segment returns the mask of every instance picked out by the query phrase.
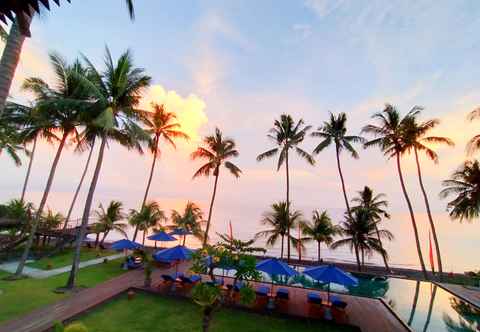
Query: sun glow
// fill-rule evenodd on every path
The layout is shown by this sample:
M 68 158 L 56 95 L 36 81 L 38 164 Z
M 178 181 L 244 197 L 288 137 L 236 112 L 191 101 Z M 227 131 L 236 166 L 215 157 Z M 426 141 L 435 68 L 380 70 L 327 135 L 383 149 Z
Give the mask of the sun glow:
M 160 85 L 153 85 L 143 98 L 142 107 L 149 110 L 151 102 L 154 102 L 160 104 L 164 104 L 167 110 L 177 113 L 178 122 L 181 124 L 181 129 L 190 136 L 190 142 L 194 142 L 200 140 L 199 129 L 209 121 L 204 111 L 206 105 L 204 101 L 195 95 L 191 94 L 184 98 L 175 91 L 171 90 L 168 91 Z

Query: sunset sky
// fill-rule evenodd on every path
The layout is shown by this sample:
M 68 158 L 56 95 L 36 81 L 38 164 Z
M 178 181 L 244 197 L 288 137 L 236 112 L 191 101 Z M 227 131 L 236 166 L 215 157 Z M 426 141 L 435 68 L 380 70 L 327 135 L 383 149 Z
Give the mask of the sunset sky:
M 235 162 L 244 172 L 238 180 L 226 173 L 221 174 L 212 227 L 217 231 L 226 232 L 227 221 L 231 219 L 235 234 L 247 239 L 260 229 L 259 220 L 270 204 L 285 197 L 284 172 L 276 172 L 274 159 L 257 164 L 255 156 L 272 146 L 265 134 L 280 114 L 287 113 L 316 127 L 327 119 L 329 111 L 347 113 L 350 132 L 355 135 L 386 102 L 392 103 L 405 113 L 414 105 L 424 106 L 423 119 L 438 118 L 442 121 L 436 133 L 452 138 L 456 144 L 455 148 L 439 147 L 440 164 L 436 165 L 422 158 L 425 179 L 445 255 L 445 270 L 475 268 L 478 261 L 468 253 L 471 247 L 478 244 L 480 224 L 451 222 L 445 212 L 446 202 L 438 199 L 441 183 L 465 158 L 465 144 L 470 137 L 479 132 L 480 123 L 467 123 L 466 114 L 480 104 L 480 36 L 480 3 L 473 1 L 394 0 L 388 1 L 301 0 L 297 1 L 135 1 L 136 21 L 130 22 L 124 2 L 119 0 L 73 0 L 34 20 L 31 38 L 26 43 L 11 95 L 16 101 L 27 102 L 29 97 L 18 90 L 24 77 L 37 76 L 49 80 L 52 76 L 47 57 L 48 52 L 55 50 L 71 60 L 83 53 L 101 67 L 105 44 L 115 57 L 128 48 L 133 51 L 135 63 L 153 77 L 154 85 L 145 96 L 144 105 L 152 101 L 166 104 L 167 108 L 176 112 L 185 129 L 192 137 L 191 142 L 179 144 L 177 151 L 165 147 L 154 178 L 151 196 L 166 210 L 181 208 L 186 200 L 193 200 L 207 210 L 214 179 L 191 180 L 193 173 L 200 164 L 188 159 L 203 135 L 211 133 L 216 126 L 237 142 L 240 155 Z M 341 158 L 350 198 L 365 185 L 387 194 L 393 217 L 385 226 L 395 233 L 396 240 L 388 245 L 394 263 L 417 264 L 410 223 L 394 166 L 375 149 L 365 151 L 359 145 L 360 159 L 355 161 L 345 154 Z M 329 210 L 336 221 L 340 221 L 344 207 L 333 148 L 318 155 L 315 168 L 297 159 L 292 162 L 292 204 L 309 218 L 314 208 Z M 95 206 L 115 199 L 123 201 L 127 209 L 139 207 L 147 179 L 151 155 L 141 156 L 112 144 L 108 150 L 95 197 Z M 62 157 L 48 203 L 50 207 L 65 213 L 87 156 L 74 154 L 71 148 Z M 54 147 L 42 144 L 37 153 L 27 198 L 38 204 L 54 152 Z M 26 167 L 17 168 L 3 155 L 0 160 L 0 202 L 19 195 Z M 408 189 L 412 196 L 426 256 L 428 231 L 424 205 L 421 199 L 413 160 L 406 158 L 404 164 Z M 316 139 L 308 137 L 303 146 L 309 152 L 315 147 Z M 75 211 L 79 217 L 83 206 L 84 193 Z

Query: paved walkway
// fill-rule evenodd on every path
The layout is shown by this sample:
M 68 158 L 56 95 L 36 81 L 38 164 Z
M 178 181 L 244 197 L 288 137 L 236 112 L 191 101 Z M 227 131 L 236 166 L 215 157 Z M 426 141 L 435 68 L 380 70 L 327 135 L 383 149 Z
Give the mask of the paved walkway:
M 43 279 L 70 271 L 71 267 L 70 265 L 64 267 L 50 270 L 45 270 L 33 268 L 26 266 L 24 267 L 23 274 L 33 278 L 39 279 Z M 96 265 L 102 263 L 106 257 L 109 261 L 115 259 L 125 256 L 121 253 L 119 254 L 113 255 L 94 259 L 82 262 L 79 263 L 79 268 L 89 267 L 87 266 Z M 15 273 L 18 265 L 18 261 L 12 262 L 0 264 L 0 269 L 10 273 Z
M 459 285 L 455 284 L 443 283 L 438 283 L 439 285 L 458 297 L 480 308 L 480 289 L 468 286 Z

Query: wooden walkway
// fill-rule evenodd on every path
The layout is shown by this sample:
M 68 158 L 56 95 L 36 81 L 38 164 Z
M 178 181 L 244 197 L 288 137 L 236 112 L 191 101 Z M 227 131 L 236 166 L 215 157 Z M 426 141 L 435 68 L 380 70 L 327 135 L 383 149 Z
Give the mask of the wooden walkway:
M 35 310 L 28 314 L 0 325 L 0 332 L 43 332 L 51 328 L 55 321 L 64 321 L 76 316 L 87 310 L 99 305 L 112 297 L 133 287 L 143 287 L 144 273 L 140 270 L 135 270 L 124 274 L 91 288 L 83 290 L 54 304 Z M 336 295 L 347 303 L 348 324 L 359 327 L 362 332 L 406 332 L 410 331 L 387 307 L 384 303 L 376 299 L 364 298 L 346 295 Z M 302 317 L 307 317 L 307 304 L 306 300 L 308 289 L 290 287 L 289 314 Z M 152 278 L 154 284 L 159 283 L 161 274 L 174 272 L 173 268 L 155 269 Z M 187 264 L 180 264 L 179 271 L 186 270 Z M 231 283 L 233 279 L 225 277 L 226 283 Z M 320 292 L 323 298 L 327 297 L 326 292 Z

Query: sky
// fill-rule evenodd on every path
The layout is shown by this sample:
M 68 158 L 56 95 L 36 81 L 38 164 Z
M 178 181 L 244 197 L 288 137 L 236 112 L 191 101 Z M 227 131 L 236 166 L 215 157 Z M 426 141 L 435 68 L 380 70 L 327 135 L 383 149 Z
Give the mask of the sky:
M 216 126 L 236 141 L 240 155 L 234 162 L 244 171 L 238 180 L 222 171 L 213 216 L 213 231 L 225 232 L 230 219 L 238 237 L 250 238 L 262 228 L 258 220 L 272 203 L 285 198 L 285 171 L 276 172 L 275 159 L 257 163 L 255 157 L 272 146 L 265 136 L 268 130 L 283 112 L 316 128 L 328 118 L 330 112 L 347 114 L 349 133 L 358 134 L 363 126 L 371 122 L 370 115 L 383 109 L 385 103 L 393 103 L 403 114 L 416 105 L 423 105 L 422 119 L 438 118 L 441 122 L 433 134 L 448 136 L 456 142 L 455 148 L 437 147 L 441 163 L 436 165 L 421 156 L 425 184 L 429 195 L 443 250 L 446 270 L 478 269 L 478 260 L 468 254 L 477 243 L 480 223 L 460 223 L 451 221 L 446 213 L 446 201 L 438 199 L 441 183 L 466 159 L 465 144 L 478 130 L 479 123 L 468 123 L 465 115 L 480 104 L 480 69 L 478 65 L 480 20 L 478 14 L 480 4 L 474 1 L 395 0 L 391 1 L 302 0 L 294 1 L 135 1 L 136 19 L 130 22 L 123 0 L 73 0 L 33 20 L 32 37 L 26 41 L 11 93 L 12 99 L 27 103 L 30 97 L 19 88 L 25 77 L 38 76 L 54 84 L 53 75 L 48 62 L 48 52 L 57 51 L 71 61 L 82 53 L 101 68 L 105 46 L 109 47 L 114 57 L 129 48 L 133 53 L 135 63 L 153 77 L 153 85 L 145 95 L 142 106 L 147 107 L 151 101 L 165 103 L 168 109 L 177 112 L 180 121 L 193 140 L 187 143 L 180 143 L 176 151 L 165 146 L 156 170 L 150 197 L 158 201 L 165 210 L 181 209 L 187 200 L 195 201 L 207 212 L 213 184 L 213 178 L 192 180 L 193 173 L 201 164 L 188 158 L 203 136 L 212 133 Z M 341 160 L 349 197 L 366 185 L 387 195 L 393 218 L 384 225 L 395 234 L 395 240 L 387 245 L 394 263 L 414 266 L 418 264 L 415 254 L 412 230 L 394 165 L 374 149 L 364 150 L 358 145 L 359 161 L 343 153 Z M 330 148 L 316 157 L 317 163 L 314 168 L 296 157 L 292 162 L 291 183 L 292 204 L 309 218 L 313 209 L 327 209 L 337 223 L 343 219 L 344 203 L 335 161 L 334 149 Z M 95 206 L 113 199 L 124 201 L 125 209 L 137 208 L 141 202 L 152 155 L 140 155 L 111 144 L 107 153 L 95 197 Z M 73 153 L 71 146 L 62 156 L 47 205 L 65 214 L 87 156 Z M 423 251 L 428 254 L 428 221 L 417 181 L 414 161 L 408 155 L 403 161 L 408 191 L 411 195 L 420 230 Z M 38 204 L 56 147 L 41 144 L 35 159 L 27 198 Z M 1 156 L 0 200 L 5 201 L 19 195 L 26 167 L 16 168 L 8 158 Z M 318 141 L 309 136 L 301 146 L 311 152 Z M 80 217 L 86 192 L 84 188 L 74 214 Z M 327 254 L 352 259 L 351 254 L 345 249 Z M 311 250 L 308 255 L 313 258 L 317 251 Z

